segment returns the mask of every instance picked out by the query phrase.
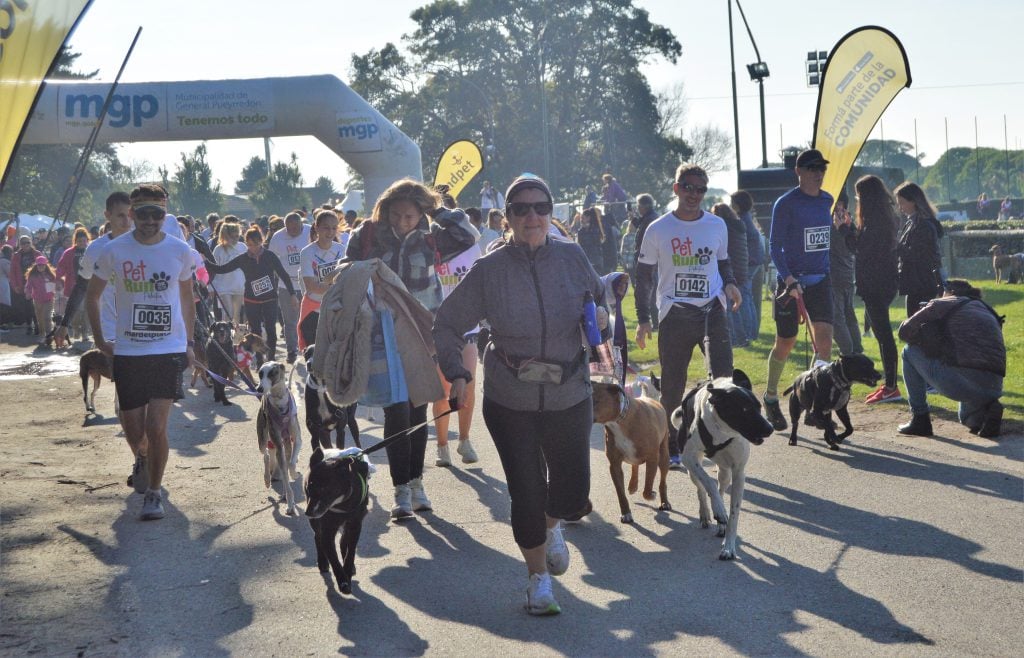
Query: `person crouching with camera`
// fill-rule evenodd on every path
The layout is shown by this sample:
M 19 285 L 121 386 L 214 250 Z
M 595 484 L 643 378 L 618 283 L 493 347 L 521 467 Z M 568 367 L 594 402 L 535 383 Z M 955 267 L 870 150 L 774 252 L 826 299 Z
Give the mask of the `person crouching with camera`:
M 933 435 L 926 392 L 929 386 L 948 398 L 959 402 L 958 420 L 973 432 L 984 438 L 994 438 L 1000 434 L 1003 407 L 1000 401 L 1006 369 L 1006 350 L 1002 332 L 1004 318 L 981 299 L 981 291 L 965 280 L 951 279 L 944 284 L 944 295 L 929 302 L 899 326 L 899 337 L 907 343 L 902 352 L 903 376 L 913 417 L 909 423 L 899 426 L 898 431 L 902 434 L 927 437 Z

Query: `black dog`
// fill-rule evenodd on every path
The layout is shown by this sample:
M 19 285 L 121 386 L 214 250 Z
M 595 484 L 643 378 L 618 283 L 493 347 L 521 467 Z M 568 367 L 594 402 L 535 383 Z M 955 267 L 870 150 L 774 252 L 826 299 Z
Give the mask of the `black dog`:
M 861 354 L 840 357 L 828 365 L 820 366 L 800 374 L 783 394 L 790 394 L 789 405 L 792 426 L 789 445 L 796 446 L 798 421 L 802 411 L 806 411 L 805 424 L 824 430 L 824 438 L 831 450 L 838 450 L 838 444 L 854 432 L 847 407 L 850 397 L 852 382 L 858 382 L 874 387 L 882 376 L 874 367 L 872 360 Z M 833 410 L 844 425 L 844 431 L 837 436 L 831 416 Z
M 363 521 L 368 509 L 368 480 L 373 466 L 355 449 L 343 451 L 335 449 L 323 450 L 317 447 L 310 458 L 310 468 L 305 487 L 307 503 L 306 513 L 315 536 L 318 569 L 323 575 L 332 569 L 341 594 L 350 594 L 352 577 L 355 573 L 354 559 Z M 341 560 L 333 541 L 340 530 L 341 536 L 338 543 L 341 553 Z
M 314 449 L 318 446 L 325 448 L 332 448 L 331 434 L 334 429 L 338 430 L 337 447 L 342 448 L 345 443 L 344 434 L 346 425 L 352 435 L 355 446 L 361 448 L 359 427 L 355 416 L 357 403 L 344 407 L 336 406 L 326 395 L 325 386 L 309 371 L 307 377 L 304 395 L 306 424 L 311 436 L 311 444 Z M 307 364 L 311 363 L 313 357 L 315 345 L 309 345 L 304 352 L 304 358 Z
M 210 337 L 206 345 L 206 353 L 210 371 L 225 379 L 230 381 L 234 373 L 234 367 L 232 362 L 227 359 L 234 359 L 235 350 L 232 341 L 232 323 L 224 321 L 217 321 L 210 325 Z M 214 392 L 214 402 L 221 402 L 225 407 L 233 404 L 227 399 L 224 384 L 214 380 L 213 384 Z

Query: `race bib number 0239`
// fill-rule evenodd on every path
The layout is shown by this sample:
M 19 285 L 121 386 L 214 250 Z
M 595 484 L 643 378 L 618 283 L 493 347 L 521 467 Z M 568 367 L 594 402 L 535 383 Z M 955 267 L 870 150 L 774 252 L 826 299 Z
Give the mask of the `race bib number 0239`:
M 252 288 L 254 295 L 258 296 L 266 293 L 272 290 L 272 282 L 270 276 L 264 276 L 252 281 Z
M 675 298 L 680 299 L 688 298 L 695 299 L 705 299 L 709 297 L 708 280 L 706 275 L 697 274 L 677 273 L 675 280 Z
M 137 332 L 146 332 L 170 334 L 171 330 L 171 309 L 170 305 L 134 304 L 133 309 L 133 316 L 132 331 Z
M 830 226 L 822 227 L 808 227 L 804 229 L 804 244 L 805 252 L 828 251 L 830 246 Z

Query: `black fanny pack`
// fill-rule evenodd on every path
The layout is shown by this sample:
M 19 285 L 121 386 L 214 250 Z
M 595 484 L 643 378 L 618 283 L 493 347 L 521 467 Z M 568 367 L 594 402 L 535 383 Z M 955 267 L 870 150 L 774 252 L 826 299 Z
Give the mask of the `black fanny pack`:
M 563 384 L 575 374 L 586 360 L 586 352 L 581 349 L 579 356 L 574 360 L 567 362 L 556 361 L 530 357 L 518 357 L 509 355 L 492 344 L 488 347 L 494 353 L 496 358 L 512 372 L 519 381 L 538 384 Z

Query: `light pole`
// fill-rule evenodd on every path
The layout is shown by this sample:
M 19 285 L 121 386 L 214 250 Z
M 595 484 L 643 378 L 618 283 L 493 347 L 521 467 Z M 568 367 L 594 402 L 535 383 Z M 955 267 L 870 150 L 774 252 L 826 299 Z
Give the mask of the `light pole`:
M 538 35 L 538 72 L 542 136 L 542 151 L 544 171 L 544 177 L 550 186 L 554 187 L 554 182 L 551 178 L 550 165 L 550 143 L 548 121 L 547 98 L 545 74 L 545 35 L 549 23 L 545 23 Z
M 752 81 L 756 81 L 759 86 L 762 154 L 762 168 L 767 168 L 768 164 L 767 159 L 766 134 L 764 90 L 764 79 L 770 76 L 767 64 L 762 60 L 751 30 L 739 0 L 735 0 L 757 58 L 757 62 L 747 65 L 747 69 Z
M 733 31 L 732 10 L 732 0 L 727 0 L 731 71 L 732 97 L 733 103 L 734 125 L 734 135 L 736 159 L 736 169 L 737 181 L 741 170 L 740 157 L 740 146 L 737 92 Z

